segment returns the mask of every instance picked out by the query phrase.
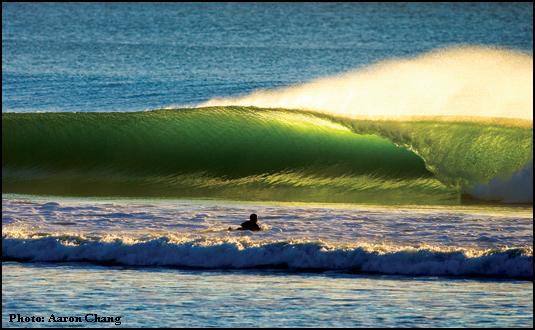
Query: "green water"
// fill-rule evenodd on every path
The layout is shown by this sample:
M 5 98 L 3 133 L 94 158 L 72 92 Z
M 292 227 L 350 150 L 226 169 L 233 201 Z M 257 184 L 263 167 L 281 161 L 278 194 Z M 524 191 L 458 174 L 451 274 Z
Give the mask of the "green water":
M 459 203 L 463 189 L 477 183 L 485 183 L 495 177 L 507 177 L 530 162 L 533 152 L 531 123 L 481 122 L 437 119 L 402 121 L 384 120 L 350 120 L 294 110 L 235 107 L 205 108 L 112 113 L 6 113 L 2 114 L 3 142 L 3 193 L 20 193 L 88 196 L 142 196 L 220 198 L 244 200 L 264 200 L 366 203 Z

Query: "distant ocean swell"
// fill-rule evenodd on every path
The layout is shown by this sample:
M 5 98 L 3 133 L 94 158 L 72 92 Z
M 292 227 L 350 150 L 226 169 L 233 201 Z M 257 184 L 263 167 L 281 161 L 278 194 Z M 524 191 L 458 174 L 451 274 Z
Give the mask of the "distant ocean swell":
M 438 276 L 471 276 L 533 279 L 533 265 L 532 248 L 507 248 L 491 250 L 475 250 L 458 248 L 416 247 L 399 247 L 382 245 L 344 246 L 333 246 L 319 241 L 276 241 L 256 242 L 246 238 L 238 239 L 229 238 L 211 239 L 179 239 L 171 237 L 164 237 L 142 240 L 115 237 L 101 238 L 63 235 L 57 236 L 41 235 L 5 234 L 2 239 L 3 260 L 18 260 L 48 262 L 87 262 L 135 266 L 184 267 L 216 269 L 282 268 L 296 271 L 311 270 L 326 270 L 361 273 Z
M 121 113 L 8 113 L 2 114 L 2 192 L 88 196 L 212 197 L 245 200 L 264 200 L 391 203 L 458 203 L 466 198 L 509 203 L 533 203 L 533 132 L 531 120 L 513 119 L 471 119 L 456 117 L 437 117 L 401 119 L 346 118 L 306 111 L 224 106 L 216 107 Z

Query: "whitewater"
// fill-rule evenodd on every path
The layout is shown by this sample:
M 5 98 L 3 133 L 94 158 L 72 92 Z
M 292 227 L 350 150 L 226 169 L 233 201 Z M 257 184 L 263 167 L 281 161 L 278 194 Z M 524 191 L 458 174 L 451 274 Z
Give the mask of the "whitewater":
M 449 276 L 480 276 L 532 279 L 532 254 L 533 224 L 530 209 L 477 208 L 455 209 L 432 207 L 427 209 L 370 207 L 319 205 L 250 204 L 222 202 L 217 205 L 206 201 L 110 200 L 91 200 L 32 198 L 13 197 L 3 199 L 3 231 L 2 246 L 4 259 L 38 262 L 91 262 L 99 264 L 220 269 L 282 268 L 297 271 L 315 270 L 360 273 Z M 256 233 L 228 231 L 229 227 L 236 227 L 252 210 L 260 214 L 263 231 Z
M 240 97 L 214 98 L 193 108 L 171 108 L 137 112 L 2 113 L 2 192 L 19 193 L 94 196 L 220 197 L 229 199 L 377 203 L 379 199 L 389 203 L 458 204 L 467 199 L 490 202 L 533 204 L 533 59 L 531 54 L 511 50 L 475 46 L 443 48 L 411 58 L 386 60 L 355 71 L 284 88 L 257 91 Z
M 10 313 L 45 316 L 52 314 L 121 316 L 123 327 L 533 327 L 533 5 L 529 3 L 241 3 L 127 4 L 77 3 L 2 3 L 2 327 L 32 325 L 8 323 Z M 256 212 L 262 232 L 228 231 L 244 221 Z
M 278 90 L 256 92 L 244 97 L 212 100 L 193 108 L 174 108 L 135 112 L 73 113 L 6 113 L 2 114 L 3 156 L 3 228 L 2 245 L 4 260 L 40 262 L 68 262 L 145 267 L 169 267 L 211 269 L 286 269 L 294 271 L 336 271 L 360 274 L 485 277 L 532 280 L 533 127 L 532 120 L 532 56 L 522 53 L 488 48 L 450 48 L 408 59 L 387 61 L 355 72 Z M 230 232 L 226 229 L 254 212 L 259 213 L 264 222 L 262 233 Z M 395 78 L 403 83 L 395 94 L 386 82 Z M 413 79 L 435 86 L 422 95 L 422 86 Z M 309 203 L 338 203 L 319 208 Z M 143 204 L 123 197 L 143 197 Z
M 257 92 L 239 98 L 214 99 L 194 108 L 174 108 L 135 112 L 73 113 L 6 113 L 2 114 L 3 156 L 2 191 L 10 197 L 3 198 L 3 258 L 8 261 L 67 262 L 144 267 L 171 267 L 218 270 L 225 269 L 284 269 L 294 271 L 335 271 L 357 274 L 482 277 L 533 280 L 532 242 L 533 150 L 532 105 L 532 56 L 523 53 L 483 48 L 454 48 L 432 52 L 412 59 L 386 61 L 355 72 L 284 89 Z M 238 224 L 252 212 L 260 213 L 264 228 L 261 233 L 231 232 L 227 227 Z M 317 207 L 310 203 L 350 203 L 346 209 L 335 206 Z M 395 78 L 401 88 L 394 93 L 387 83 Z M 267 206 L 282 202 L 305 203 L 303 207 L 292 205 Z M 125 197 L 145 197 L 142 203 L 121 199 Z M 413 81 L 424 81 L 432 87 L 422 93 L 422 85 Z M 194 199 L 216 199 L 204 204 Z
M 211 99 L 199 106 L 253 106 L 265 108 L 279 108 L 309 110 L 321 113 L 355 119 L 357 123 L 364 120 L 389 120 L 416 121 L 430 118 L 458 122 L 500 122 L 500 118 L 525 120 L 516 125 L 527 126 L 533 119 L 533 56 L 529 53 L 493 47 L 464 46 L 438 49 L 416 57 L 393 59 L 379 62 L 360 69 L 337 75 L 318 79 L 302 84 L 277 89 L 259 90 L 244 96 Z M 481 200 L 498 200 L 515 203 L 533 203 L 533 147 L 531 142 L 530 158 L 513 171 L 506 170 L 463 187 L 463 192 Z M 364 130 L 385 136 L 397 143 L 405 146 L 423 157 L 429 167 L 440 168 L 444 164 L 433 164 L 434 153 L 440 153 L 444 143 L 454 144 L 454 141 L 443 140 L 423 147 L 427 149 L 424 153 L 414 140 L 399 136 L 401 132 L 386 132 L 381 130 Z M 485 137 L 475 137 L 473 144 L 486 144 Z M 484 173 L 486 164 L 476 164 Z M 449 129 L 437 125 L 433 130 Z M 454 156 L 458 166 L 462 166 L 459 158 Z M 511 149 L 500 156 L 506 158 Z M 471 157 L 480 151 L 473 150 Z M 460 147 L 450 144 L 449 148 Z M 467 140 L 474 137 L 464 136 Z

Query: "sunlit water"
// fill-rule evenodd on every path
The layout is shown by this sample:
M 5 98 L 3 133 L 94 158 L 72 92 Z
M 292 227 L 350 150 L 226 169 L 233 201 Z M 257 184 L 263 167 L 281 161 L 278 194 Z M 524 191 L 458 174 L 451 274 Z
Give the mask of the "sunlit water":
M 9 313 L 43 316 L 57 315 L 82 316 L 88 313 L 110 316 L 122 316 L 121 326 L 306 326 L 532 326 L 533 284 L 529 278 L 518 280 L 517 275 L 532 277 L 524 267 L 532 268 L 532 256 L 502 264 L 503 254 L 470 269 L 491 278 L 464 276 L 462 264 L 473 257 L 444 253 L 441 249 L 478 251 L 519 247 L 532 249 L 533 222 L 531 208 L 493 207 L 390 207 L 326 204 L 248 203 L 243 202 L 129 199 L 89 199 L 6 195 L 3 199 L 3 258 L 22 257 L 28 262 L 3 261 L 3 326 L 62 326 L 62 323 L 8 324 Z M 370 275 L 345 268 L 347 262 L 360 261 L 347 255 L 342 245 L 378 244 L 384 253 L 398 249 L 409 249 L 406 255 L 374 259 L 375 253 L 363 257 L 379 267 Z M 251 212 L 258 212 L 264 231 L 259 233 L 229 232 L 227 228 L 237 226 Z M 334 249 L 330 257 L 323 254 L 324 243 Z M 289 265 L 283 269 L 273 269 L 281 259 Z M 424 246 L 421 253 L 410 252 L 411 247 Z M 83 326 L 104 326 L 99 323 L 82 323 Z M 407 276 L 381 275 L 401 273 Z M 306 270 L 310 266 L 323 269 Z
M 242 95 L 257 89 L 291 85 L 369 65 L 385 59 L 418 55 L 436 48 L 458 45 L 487 45 L 532 52 L 533 44 L 533 5 L 529 3 L 442 3 L 423 3 L 401 4 L 375 3 L 244 4 L 238 5 L 221 3 L 163 4 L 14 4 L 2 3 L 2 111 L 113 111 L 140 110 L 179 104 L 197 104 L 212 98 Z
M 401 207 L 177 201 L 78 199 L 18 196 L 2 196 L 3 255 L 2 272 L 2 326 L 60 326 L 64 324 L 8 324 L 8 314 L 84 316 L 87 312 L 122 317 L 122 326 L 503 326 L 533 327 L 533 291 L 532 276 L 533 208 L 463 207 Z M 177 105 L 197 104 L 213 98 L 244 95 L 256 89 L 286 86 L 371 65 L 375 62 L 396 57 L 411 57 L 436 48 L 468 44 L 502 47 L 533 53 L 533 4 L 419 4 L 203 4 L 2 4 L 2 111 L 130 111 Z M 254 234 L 227 231 L 228 226 L 236 226 L 252 212 L 257 212 L 266 231 Z M 379 245 L 361 258 L 358 244 Z M 385 260 L 378 251 L 397 251 L 403 252 Z M 282 262 L 286 267 L 283 271 L 260 269 Z M 179 253 L 193 249 L 201 254 L 189 258 Z M 489 250 L 499 252 L 486 259 L 479 255 Z M 354 265 L 375 275 L 355 272 Z M 4 261 L 13 257 L 25 262 Z M 319 267 L 315 274 L 306 267 Z M 406 273 L 402 276 L 383 275 L 392 273 Z M 183 266 L 205 267 L 193 270 Z
M 121 316 L 121 326 L 200 327 L 212 326 L 217 327 L 289 327 L 293 326 L 312 327 L 390 327 L 394 326 L 413 327 L 433 326 L 464 327 L 484 326 L 501 327 L 528 327 L 533 325 L 533 282 L 376 276 L 372 277 L 336 274 L 302 274 L 266 271 L 254 272 L 189 271 L 170 269 L 135 269 L 78 265 L 34 264 L 4 263 L 2 267 L 3 301 L 3 326 L 14 326 L 6 321 L 8 313 L 34 314 L 48 317 L 52 314 L 81 316 L 95 312 L 104 316 Z M 34 323 L 33 326 L 57 326 L 59 323 Z M 78 325 L 91 326 L 95 323 L 82 323 Z
M 43 235 L 64 234 L 94 237 L 112 236 L 145 239 L 166 236 L 221 239 L 237 239 L 248 238 L 258 241 L 320 240 L 336 244 L 361 242 L 365 243 L 409 246 L 421 244 L 442 247 L 455 247 L 485 249 L 495 249 L 503 247 L 531 247 L 533 243 L 533 215 L 531 207 L 468 206 L 393 206 L 334 204 L 243 202 L 198 200 L 105 198 L 75 198 L 17 195 L 4 195 L 2 202 L 2 224 L 4 234 L 22 235 L 36 233 Z M 255 233 L 226 230 L 230 228 L 237 228 L 251 213 L 258 213 L 263 231 Z

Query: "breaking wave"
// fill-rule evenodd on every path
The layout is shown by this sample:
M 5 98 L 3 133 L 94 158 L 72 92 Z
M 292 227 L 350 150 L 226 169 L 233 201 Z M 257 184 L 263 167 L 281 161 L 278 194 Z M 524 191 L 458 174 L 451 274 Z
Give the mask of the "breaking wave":
M 328 270 L 360 273 L 441 276 L 479 276 L 533 279 L 533 260 L 531 248 L 524 248 L 485 250 L 476 250 L 456 248 L 418 247 L 398 247 L 382 245 L 362 245 L 334 246 L 323 242 L 313 241 L 276 241 L 256 242 L 246 238 L 238 239 L 227 238 L 215 239 L 180 239 L 169 237 L 164 237 L 142 240 L 115 237 L 97 238 L 64 235 L 58 236 L 20 235 L 4 235 L 2 239 L 2 256 L 4 260 L 10 260 L 56 262 L 88 262 L 134 266 L 183 267 L 214 269 L 282 268 L 296 271 L 305 270 Z
M 532 168 L 533 150 L 532 121 L 496 119 L 466 119 L 441 117 L 403 120 L 350 119 L 304 111 L 245 107 L 213 107 L 121 113 L 3 113 L 2 118 L 2 193 L 17 193 L 96 196 L 210 197 L 243 200 L 264 200 L 414 204 L 459 203 L 464 196 L 509 203 L 532 203 L 532 180 L 517 179 L 516 172 Z M 505 185 L 494 182 L 507 182 L 511 178 L 516 196 Z M 481 187 L 488 186 L 492 190 L 491 194 Z
M 364 116 L 381 116 L 389 118 L 404 116 L 467 116 L 533 119 L 533 55 L 511 50 L 473 46 L 440 49 L 412 58 L 403 58 L 384 61 L 347 73 L 315 80 L 307 83 L 271 90 L 260 90 L 245 96 L 217 98 L 212 99 L 199 106 L 253 106 L 265 108 L 280 108 L 303 109 L 352 118 Z
M 350 73 L 276 90 L 260 91 L 241 97 L 210 100 L 200 108 L 160 110 L 126 113 L 4 113 L 2 117 L 2 192 L 32 194 L 142 196 L 330 202 L 416 204 L 456 203 L 469 200 L 506 203 L 533 203 L 532 171 L 533 165 L 533 60 L 531 55 L 507 50 L 476 47 L 462 47 L 439 50 L 410 59 L 390 60 Z

